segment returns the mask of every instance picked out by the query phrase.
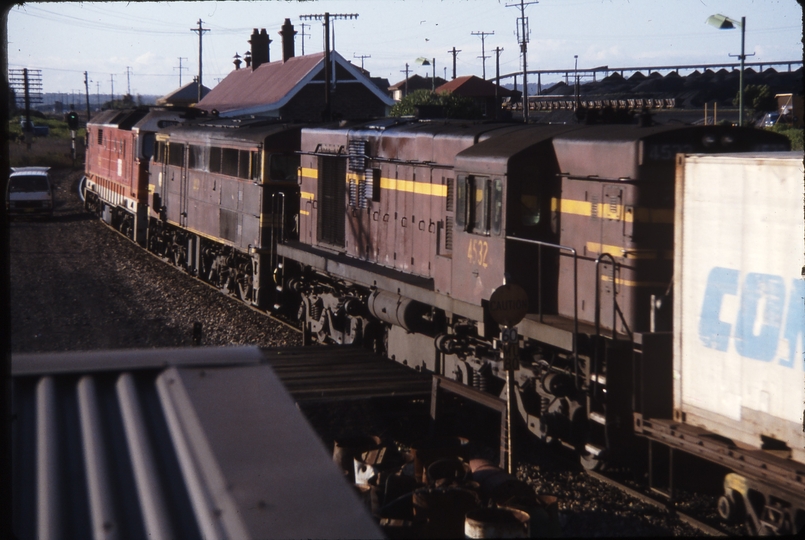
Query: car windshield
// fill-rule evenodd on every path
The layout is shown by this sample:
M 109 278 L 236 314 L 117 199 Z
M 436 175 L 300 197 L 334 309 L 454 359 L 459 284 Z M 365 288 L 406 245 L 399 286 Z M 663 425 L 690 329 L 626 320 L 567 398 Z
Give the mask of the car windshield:
M 11 193 L 24 192 L 40 192 L 48 190 L 48 183 L 46 177 L 39 175 L 35 176 L 16 176 L 9 179 L 8 191 Z

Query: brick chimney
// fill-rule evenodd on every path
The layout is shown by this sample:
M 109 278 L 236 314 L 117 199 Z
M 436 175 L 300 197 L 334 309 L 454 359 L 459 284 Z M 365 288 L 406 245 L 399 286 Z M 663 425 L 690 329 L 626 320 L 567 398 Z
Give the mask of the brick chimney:
M 261 29 L 260 33 L 255 27 L 249 41 L 251 45 L 251 52 L 252 70 L 257 69 L 261 64 L 270 62 L 269 49 L 269 45 L 271 41 L 265 29 Z
M 286 18 L 279 34 L 282 36 L 282 48 L 283 62 L 285 62 L 289 59 L 295 56 L 294 36 L 298 33 L 294 30 L 294 26 L 291 24 L 290 19 Z

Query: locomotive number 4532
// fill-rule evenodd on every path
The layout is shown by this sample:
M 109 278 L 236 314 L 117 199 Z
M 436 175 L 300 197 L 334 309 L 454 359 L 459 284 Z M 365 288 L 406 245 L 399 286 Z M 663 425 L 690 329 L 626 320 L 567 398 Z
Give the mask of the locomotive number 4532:
M 487 258 L 489 249 L 488 242 L 484 240 L 479 240 L 471 239 L 469 242 L 467 255 L 471 264 L 476 264 L 484 268 L 488 267 Z

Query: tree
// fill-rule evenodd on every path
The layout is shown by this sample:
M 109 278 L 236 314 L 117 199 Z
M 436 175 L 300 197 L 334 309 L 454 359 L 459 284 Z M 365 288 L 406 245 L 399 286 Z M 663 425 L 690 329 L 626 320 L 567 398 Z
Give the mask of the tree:
M 416 108 L 422 106 L 441 107 L 444 118 L 463 119 L 482 119 L 483 111 L 472 99 L 447 92 L 437 94 L 429 90 L 422 89 L 412 92 L 391 108 L 390 115 L 396 117 L 412 115 L 416 115 Z
M 761 112 L 775 111 L 777 108 L 777 103 L 773 93 L 768 85 L 747 85 L 744 90 L 744 107 L 751 106 L 754 112 L 758 113 Z M 738 94 L 733 101 L 733 105 L 739 105 L 740 100 Z

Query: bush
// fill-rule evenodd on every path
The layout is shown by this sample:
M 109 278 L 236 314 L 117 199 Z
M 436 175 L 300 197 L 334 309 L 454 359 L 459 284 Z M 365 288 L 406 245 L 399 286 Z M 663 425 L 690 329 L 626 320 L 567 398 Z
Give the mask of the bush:
M 437 94 L 425 89 L 414 91 L 393 106 L 390 112 L 390 116 L 394 117 L 415 115 L 417 107 L 424 106 L 441 107 L 445 118 L 460 119 L 480 119 L 483 115 L 481 108 L 471 99 L 446 92 Z
M 782 134 L 788 137 L 791 142 L 791 150 L 801 150 L 805 149 L 805 146 L 803 133 L 805 130 L 802 128 L 796 128 L 788 125 L 779 124 L 767 129 Z

